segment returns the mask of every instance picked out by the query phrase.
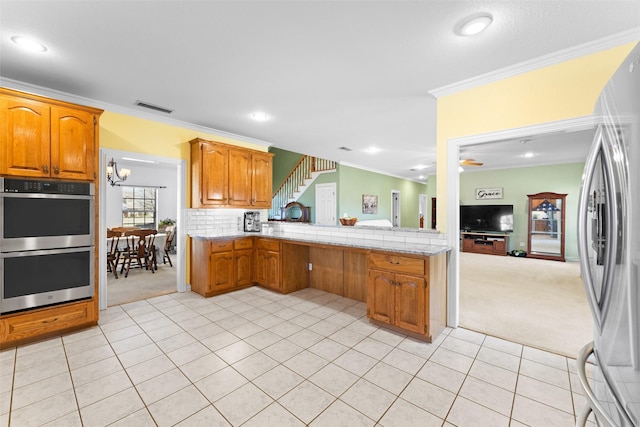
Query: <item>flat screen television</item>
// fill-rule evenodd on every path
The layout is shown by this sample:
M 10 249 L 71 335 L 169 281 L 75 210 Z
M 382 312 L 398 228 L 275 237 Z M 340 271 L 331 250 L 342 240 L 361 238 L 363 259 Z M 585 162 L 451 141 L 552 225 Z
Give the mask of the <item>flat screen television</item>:
M 486 232 L 513 232 L 513 205 L 460 205 L 460 231 Z

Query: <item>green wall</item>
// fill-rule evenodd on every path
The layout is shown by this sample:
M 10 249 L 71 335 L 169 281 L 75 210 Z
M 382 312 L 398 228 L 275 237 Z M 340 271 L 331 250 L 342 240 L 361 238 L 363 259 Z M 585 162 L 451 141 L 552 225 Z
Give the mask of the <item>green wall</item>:
M 577 260 L 577 208 L 584 163 L 565 164 L 512 169 L 465 172 L 460 175 L 460 204 L 514 204 L 514 230 L 509 240 L 509 250 L 518 249 L 526 249 L 528 233 L 528 195 L 544 192 L 566 193 L 565 232 L 565 258 L 569 260 Z M 481 201 L 475 200 L 475 188 L 492 187 L 502 187 L 504 198 Z
M 271 146 L 268 151 L 274 154 L 273 161 L 272 186 L 272 193 L 279 187 L 303 156 L 302 154 L 280 149 Z
M 298 201 L 305 206 L 310 206 L 311 222 L 315 222 L 315 184 L 336 183 L 337 199 L 337 217 L 342 216 L 345 212 L 359 220 L 380 219 L 391 219 L 391 190 L 396 190 L 400 192 L 401 212 L 400 226 L 415 228 L 419 227 L 418 200 L 418 194 L 427 194 L 427 185 L 403 179 L 342 165 L 338 165 L 336 172 L 321 174 L 300 198 Z M 273 167 L 273 173 L 274 189 L 278 187 L 303 155 L 271 147 L 270 152 L 274 152 Z M 366 214 L 362 214 L 362 198 L 363 194 L 378 196 L 378 214 Z M 431 193 L 435 194 L 435 185 Z M 431 210 L 429 204 L 427 211 Z M 427 228 L 429 223 L 425 222 Z
M 380 174 L 356 168 L 341 165 L 339 170 L 341 186 L 338 199 L 338 210 L 340 217 L 345 213 L 360 220 L 381 219 L 387 219 L 391 221 L 391 194 L 392 190 L 400 191 L 400 227 L 419 228 L 418 194 L 427 194 L 427 188 L 425 184 Z M 362 214 L 362 198 L 364 194 L 378 196 L 378 214 Z

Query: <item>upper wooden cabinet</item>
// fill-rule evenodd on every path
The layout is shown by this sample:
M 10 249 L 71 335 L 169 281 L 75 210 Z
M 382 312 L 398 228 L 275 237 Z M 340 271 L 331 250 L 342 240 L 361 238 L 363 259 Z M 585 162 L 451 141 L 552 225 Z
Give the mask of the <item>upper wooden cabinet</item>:
M 192 193 L 192 208 L 207 208 L 222 207 L 245 208 L 270 208 L 272 197 L 272 160 L 273 154 L 251 150 L 198 138 L 191 141 Z
M 0 174 L 27 177 L 48 177 L 64 179 L 87 180 L 95 180 L 98 119 L 103 110 L 70 104 L 37 96 L 0 88 L 0 146 L 2 154 L 0 158 Z

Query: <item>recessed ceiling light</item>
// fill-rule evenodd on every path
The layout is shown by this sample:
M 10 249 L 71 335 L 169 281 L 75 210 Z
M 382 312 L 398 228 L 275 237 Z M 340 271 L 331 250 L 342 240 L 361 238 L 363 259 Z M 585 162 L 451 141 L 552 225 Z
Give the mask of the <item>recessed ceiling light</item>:
M 47 52 L 47 47 L 39 42 L 29 38 L 22 36 L 14 36 L 10 39 L 17 45 L 26 50 L 34 52 Z
M 364 151 L 370 154 L 374 154 L 379 152 L 382 149 L 375 147 L 370 147 L 364 150 Z
M 491 14 L 487 13 L 482 13 L 473 15 L 467 18 L 457 25 L 455 31 L 457 35 L 464 36 L 470 36 L 478 34 L 486 29 L 492 24 L 493 18 Z
M 250 115 L 253 120 L 258 121 L 265 121 L 269 119 L 269 117 L 266 113 L 262 112 L 255 112 Z
M 524 155 L 525 158 L 530 158 L 534 156 L 535 155 L 531 152 L 526 152 Z

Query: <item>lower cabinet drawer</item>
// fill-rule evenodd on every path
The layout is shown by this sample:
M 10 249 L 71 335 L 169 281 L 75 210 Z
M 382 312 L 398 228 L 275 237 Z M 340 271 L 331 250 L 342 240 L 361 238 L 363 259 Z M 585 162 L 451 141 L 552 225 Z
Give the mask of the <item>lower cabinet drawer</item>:
M 278 252 L 279 250 L 279 240 L 273 239 L 258 239 L 256 242 L 256 247 L 259 249 L 263 249 L 271 251 Z
M 91 299 L 88 301 L 53 307 L 46 309 L 10 315 L 0 318 L 0 347 L 4 348 L 12 343 L 69 329 L 80 326 L 89 325 L 96 322 L 94 303 Z
M 424 259 L 401 256 L 397 256 L 389 254 L 377 253 L 374 252 L 369 254 L 369 266 L 390 271 L 413 274 L 420 275 L 425 275 L 425 263 Z
M 253 238 L 241 238 L 243 239 L 238 239 L 234 240 L 234 249 L 238 250 L 239 249 L 249 249 L 253 247 Z
M 211 252 L 224 252 L 231 251 L 233 248 L 233 241 L 231 240 L 226 241 L 214 240 L 215 241 L 211 241 Z

